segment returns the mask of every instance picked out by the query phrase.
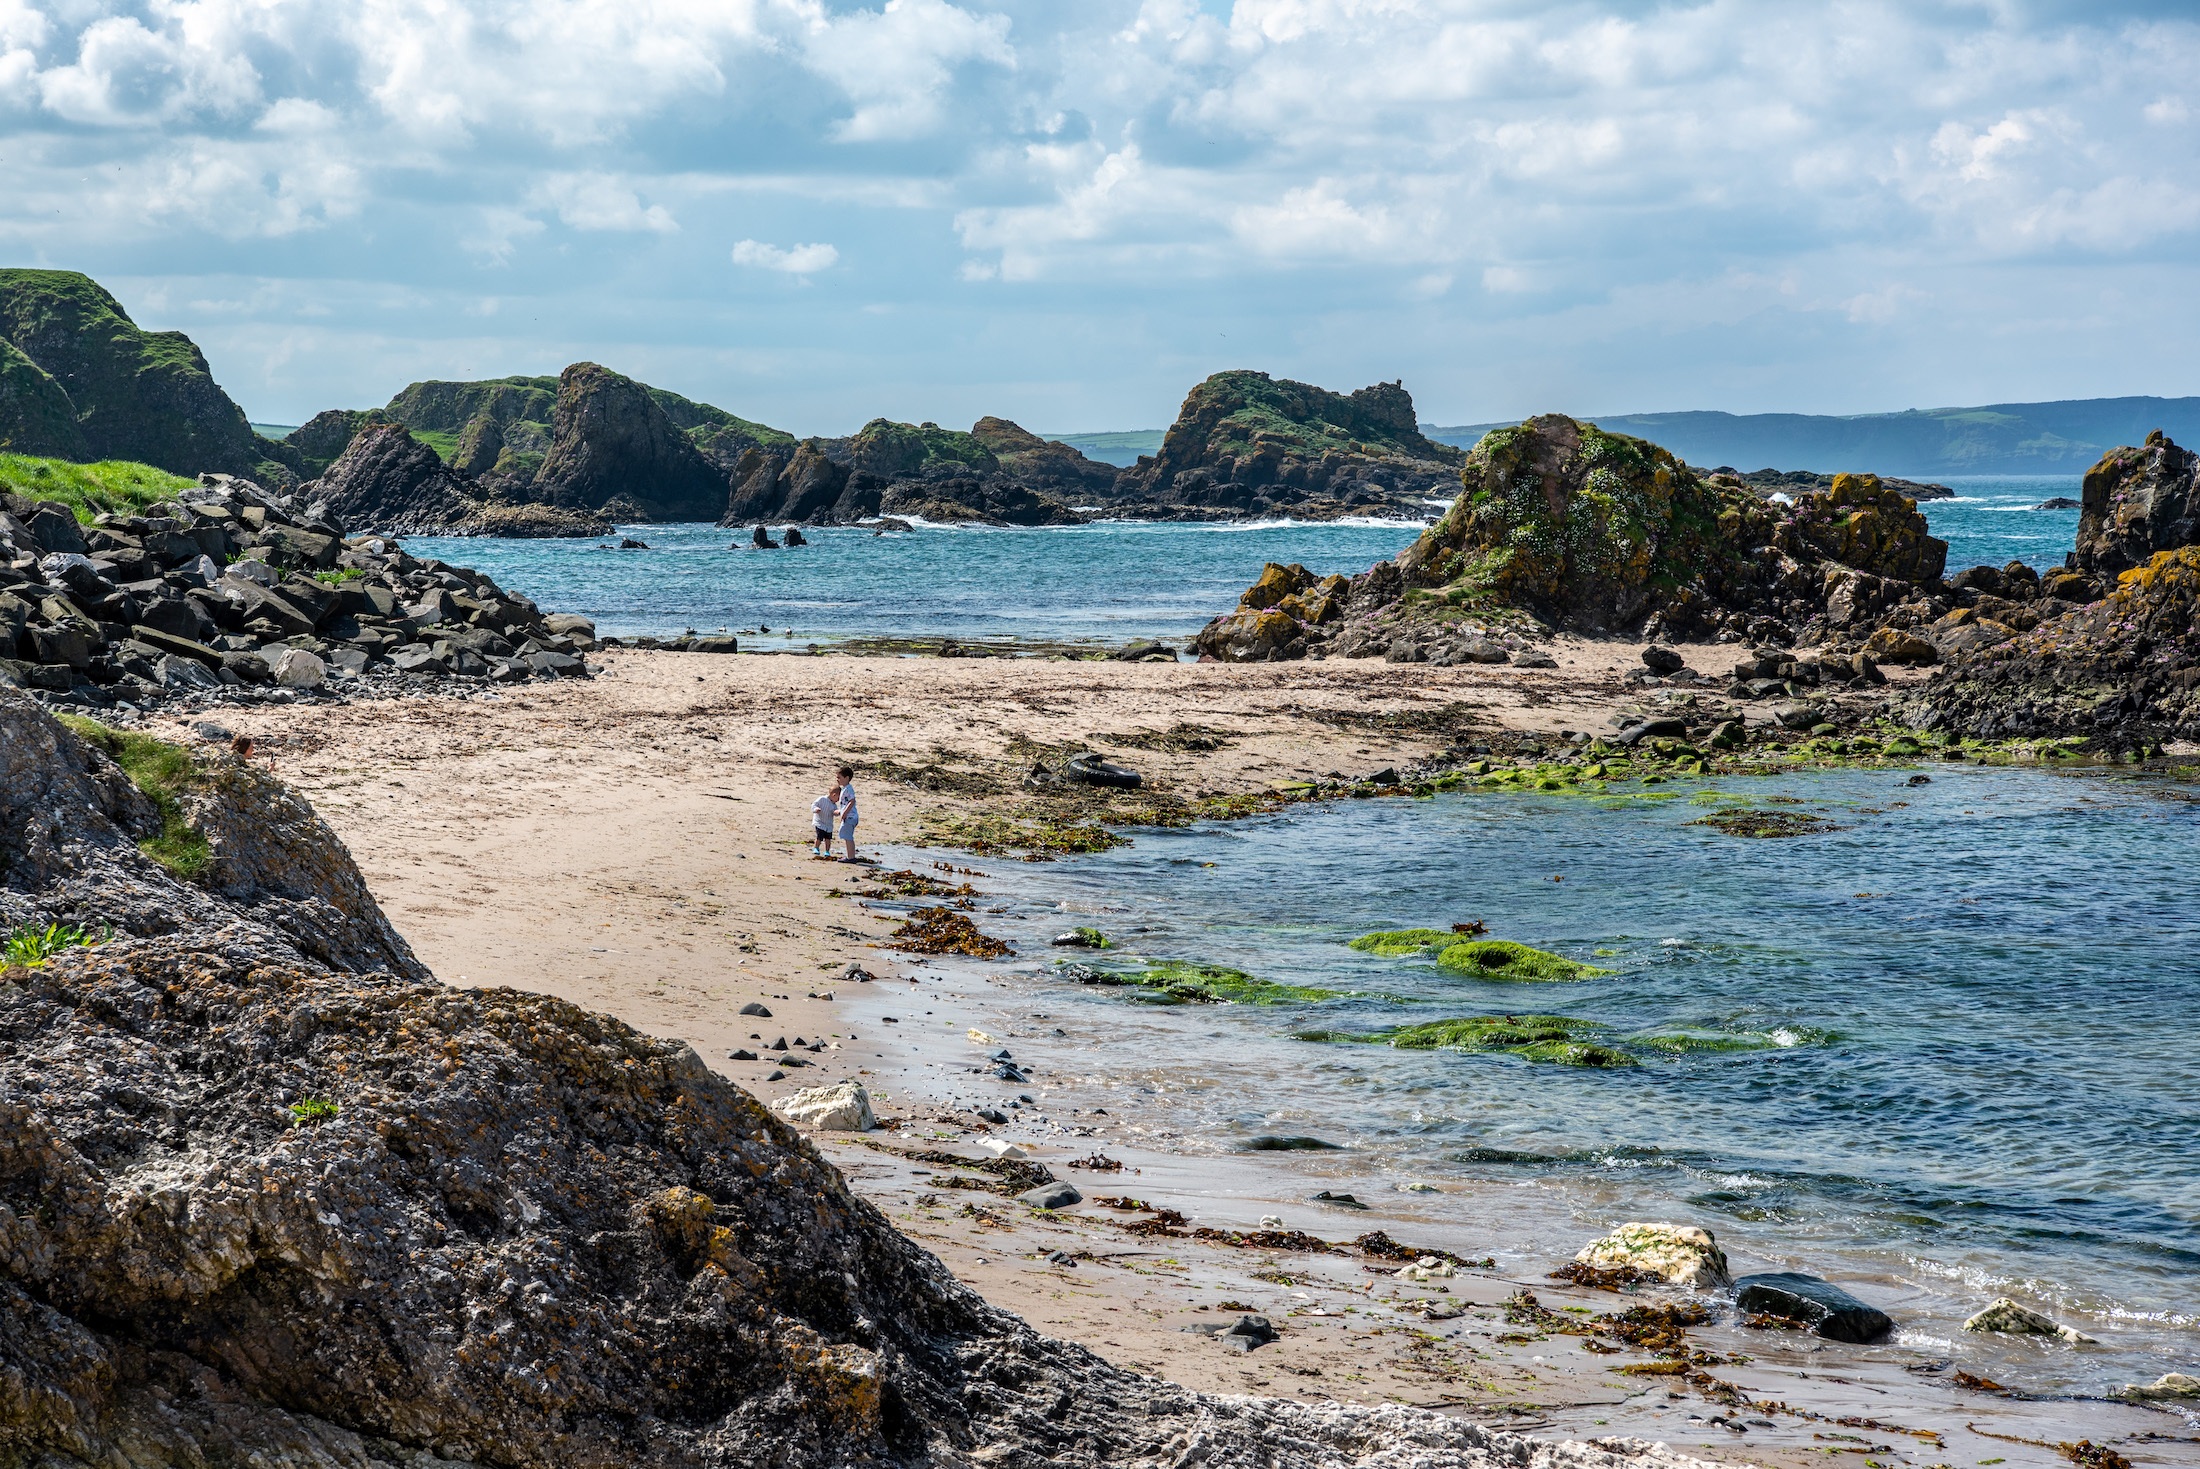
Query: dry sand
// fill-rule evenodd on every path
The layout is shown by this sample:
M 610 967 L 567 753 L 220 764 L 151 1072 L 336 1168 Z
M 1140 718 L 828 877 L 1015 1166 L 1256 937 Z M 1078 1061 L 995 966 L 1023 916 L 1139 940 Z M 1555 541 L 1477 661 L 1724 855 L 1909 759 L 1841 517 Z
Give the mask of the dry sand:
M 549 992 L 689 1043 L 713 1065 L 764 1097 L 861 1075 L 896 1131 L 816 1137 L 863 1193 L 991 1300 L 1118 1362 L 1197 1387 L 1322 1399 L 1416 1402 L 1555 1437 L 1638 1435 L 1714 1458 L 1770 1464 L 2065 1465 L 2054 1444 L 2089 1437 L 2141 1464 L 2200 1463 L 2193 1428 L 2176 1416 L 2107 1403 L 2028 1403 L 1962 1387 L 1907 1352 L 1732 1330 L 1699 1334 L 1706 1349 L 1753 1358 L 1707 1370 L 1788 1412 L 1721 1406 L 1683 1382 L 1613 1372 L 1648 1356 L 1585 1354 L 1581 1338 L 1508 1326 L 1498 1304 L 1524 1286 L 1555 1310 L 1614 1311 L 1636 1302 L 1543 1279 L 1559 1254 L 1524 1272 L 1472 1271 L 1419 1287 L 1376 1272 L 1364 1256 L 1255 1249 L 1127 1232 L 1139 1215 L 1093 1205 L 1051 1216 L 949 1180 L 982 1177 L 903 1155 L 931 1148 L 984 1157 L 968 1115 L 945 1110 L 950 1081 L 971 1059 L 964 1032 L 1003 1012 L 977 965 L 914 960 L 881 947 L 895 919 L 834 893 L 853 870 L 809 856 L 809 805 L 837 761 L 932 768 L 933 791 L 877 778 L 860 781 L 865 842 L 908 840 L 927 813 L 1008 803 L 957 788 L 1014 781 L 1029 746 L 1136 739 L 1188 725 L 1233 731 L 1228 748 L 1201 753 L 1142 748 L 1135 759 L 1156 786 L 1185 794 L 1263 790 L 1278 780 L 1407 764 L 1482 730 L 1604 730 L 1614 709 L 1647 706 L 1619 677 L 1639 664 L 1626 645 L 1561 642 L 1557 671 L 1332 662 L 1250 666 L 605 652 L 598 677 L 471 700 L 436 698 L 265 708 L 228 719 L 337 828 L 401 933 L 447 982 Z M 1023 1135 L 1031 1152 L 1090 1196 L 1131 1195 L 1217 1228 L 1253 1229 L 1271 1199 L 1302 1198 L 1314 1174 L 1293 1154 L 1234 1169 L 1169 1154 L 1082 1112 Z M 1324 1232 L 1340 1243 L 1368 1229 L 1465 1255 L 1504 1229 L 1505 1199 L 1495 1190 L 1384 1200 Z M 1241 1356 L 1184 1327 L 1233 1321 L 1248 1306 L 1284 1329 L 1280 1342 Z M 825 1043 L 782 1079 L 727 1055 L 783 1036 Z M 1723 673 L 1736 649 L 1686 649 L 1693 668 Z M 1095 1151 L 1126 1165 L 1118 1174 L 1069 1167 Z M 861 986 L 837 977 L 853 961 L 881 977 Z M 768 1021 L 736 1013 L 752 1001 L 771 1009 Z

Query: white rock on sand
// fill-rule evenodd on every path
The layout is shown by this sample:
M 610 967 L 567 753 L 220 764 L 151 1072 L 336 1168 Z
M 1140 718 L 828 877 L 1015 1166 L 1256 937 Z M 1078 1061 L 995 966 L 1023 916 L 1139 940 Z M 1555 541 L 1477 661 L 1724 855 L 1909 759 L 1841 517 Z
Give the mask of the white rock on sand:
M 1600 1268 L 1630 1267 L 1656 1273 L 1672 1284 L 1701 1289 L 1723 1287 L 1732 1283 L 1727 1261 L 1710 1231 L 1701 1228 L 1660 1223 L 1628 1222 L 1609 1235 L 1586 1246 L 1575 1257 L 1579 1263 Z
M 2008 1298 L 1998 1298 L 1987 1307 L 1964 1322 L 1965 1331 L 2055 1336 L 2072 1343 L 2094 1343 L 2096 1339 L 2047 1317 Z
M 801 1090 L 777 1101 L 774 1105 L 789 1121 L 808 1124 L 822 1130 L 868 1131 L 877 1125 L 868 1094 L 862 1082 L 846 1081 L 837 1084 Z
M 326 680 L 326 665 L 320 657 L 305 649 L 291 648 L 285 650 L 272 661 L 271 670 L 277 683 L 288 687 L 309 688 L 320 687 Z

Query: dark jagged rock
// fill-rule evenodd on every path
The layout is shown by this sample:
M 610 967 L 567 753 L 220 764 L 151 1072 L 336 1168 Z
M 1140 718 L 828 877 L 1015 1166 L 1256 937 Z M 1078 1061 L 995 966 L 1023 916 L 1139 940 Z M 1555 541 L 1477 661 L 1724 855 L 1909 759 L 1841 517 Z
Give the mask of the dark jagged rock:
M 722 526 L 769 520 L 809 524 L 849 524 L 883 515 L 1002 525 L 1063 525 L 1083 522 L 1055 493 L 1064 482 L 1085 483 L 1101 469 L 1112 484 L 1113 470 L 1087 461 L 1065 446 L 1053 445 L 1058 455 L 1032 449 L 1046 443 L 1001 419 L 980 420 L 981 432 L 961 433 L 931 424 L 907 425 L 878 418 L 847 439 L 808 439 L 790 453 L 772 447 L 749 451 L 734 468 L 734 485 Z M 988 441 L 1004 444 L 1008 457 L 997 455 Z
M 274 1469 L 473 1463 L 508 1469 L 684 1469 L 689 1466 L 1060 1464 L 1361 1465 L 1371 1469 L 1650 1469 L 1683 1461 L 1637 1441 L 1547 1446 L 1422 1410 L 1207 1396 L 1127 1372 L 991 1307 L 860 1198 L 814 1147 L 690 1050 L 545 996 L 437 985 L 375 913 L 347 853 L 314 821 L 283 852 L 301 913 L 355 909 L 388 936 L 380 953 L 314 950 L 248 904 L 175 878 L 136 851 L 146 804 L 119 772 L 44 716 L 1 693 L 0 920 L 113 922 L 113 938 L 6 974 L 0 1007 L 0 1460 L 31 1465 L 259 1465 Z M 264 778 L 211 797 L 244 830 L 293 815 L 266 806 Z
M 390 421 L 382 410 L 351 410 L 333 409 L 320 412 L 286 436 L 284 441 L 299 453 L 307 478 L 319 477 L 344 454 L 355 436 L 365 427 Z
M 534 483 L 534 500 L 563 508 L 596 511 L 619 521 L 713 521 L 726 511 L 729 485 L 726 474 L 708 461 L 642 385 L 590 362 L 569 366 L 559 379 L 552 444 Z
M 1839 1287 L 1816 1277 L 1790 1272 L 1777 1272 L 1743 1276 L 1736 1280 L 1738 1306 L 1742 1311 L 1797 1322 L 1823 1338 L 1859 1344 L 1880 1340 L 1892 1332 L 1895 1324 L 1887 1314 L 1865 1303 Z
M 920 518 L 938 522 L 1030 526 L 1080 525 L 1085 518 L 1057 500 L 1032 490 L 1002 472 L 971 476 L 936 467 L 919 477 L 897 479 L 882 493 L 876 513 L 905 518 Z
M 1729 479 L 1752 488 L 1762 494 L 1823 492 L 1831 489 L 1835 475 L 1808 471 L 1784 471 L 1768 468 L 1745 473 L 1728 466 L 1701 472 L 1709 479 Z M 1912 481 L 1890 476 L 1880 476 L 1881 485 L 1914 501 L 1929 501 L 1953 498 L 1956 491 L 1944 484 Z
M 2200 542 L 2200 458 L 2154 431 L 2143 446 L 2112 449 L 2084 477 L 2074 565 L 2079 570 L 2108 580 L 2145 563 L 2157 553 Z
M 86 458 L 135 460 L 181 474 L 220 472 L 290 479 L 297 468 L 295 451 L 256 435 L 242 411 L 214 381 L 204 356 L 183 332 L 145 332 L 132 321 L 117 300 L 88 277 L 73 271 L 0 269 L 0 334 L 65 393 Z M 29 402 L 35 421 L 44 421 L 58 408 L 50 393 L 40 389 Z M 0 438 L 31 430 L 0 421 Z
M 1144 457 L 1121 475 L 1112 496 L 1118 513 L 1167 513 L 1168 507 L 1240 514 L 1287 511 L 1300 516 L 1381 512 L 1424 516 L 1428 496 L 1454 494 L 1462 452 L 1424 437 L 1419 430 L 1410 395 L 1398 384 L 1376 384 L 1345 395 L 1249 370 L 1215 373 L 1190 392 L 1156 456 Z
M 598 536 L 610 532 L 613 523 L 599 514 L 540 504 L 496 501 L 486 497 L 483 485 L 447 464 L 400 423 L 378 421 L 361 428 L 326 474 L 304 487 L 301 494 L 322 504 L 331 518 L 360 530 L 395 535 L 473 536 L 545 538 Z
M 1837 475 L 1828 489 L 1778 503 L 1733 480 L 1704 479 L 1658 446 L 1615 435 L 1558 414 L 1485 434 L 1461 469 L 1462 491 L 1445 516 L 1396 559 L 1350 581 L 1329 583 L 1316 603 L 1293 607 L 1282 600 L 1313 585 L 1310 576 L 1269 596 L 1261 585 L 1200 636 L 1203 653 L 1229 661 L 1299 656 L 1303 651 L 1433 662 L 1486 661 L 1481 642 L 1500 623 L 1518 633 L 1539 626 L 1658 639 L 1715 636 L 1787 644 L 1804 635 L 1861 638 L 1890 621 L 1914 626 L 1947 610 L 1932 601 L 1947 552 L 1910 501 L 1871 476 Z

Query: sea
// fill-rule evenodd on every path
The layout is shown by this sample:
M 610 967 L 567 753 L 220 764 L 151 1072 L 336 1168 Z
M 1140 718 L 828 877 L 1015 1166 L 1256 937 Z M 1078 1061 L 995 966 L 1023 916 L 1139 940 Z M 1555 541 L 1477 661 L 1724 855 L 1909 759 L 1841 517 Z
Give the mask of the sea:
M 1046 1015 L 1016 1031 L 1015 1054 L 1053 1086 L 1047 1105 L 1099 1106 L 1174 1151 L 1223 1160 L 1264 1136 L 1312 1136 L 1343 1151 L 1316 1154 L 1332 1187 L 1379 1199 L 1425 1182 L 1542 1270 L 1623 1220 L 1662 1220 L 1710 1227 L 1742 1270 L 1797 1270 L 1831 1279 L 1896 1317 L 1900 1344 L 2030 1392 L 2095 1394 L 2200 1366 L 2200 918 L 2175 876 L 2200 865 L 2200 780 L 1933 762 L 1930 769 L 1844 770 L 1616 787 L 1604 797 L 1474 790 L 1416 799 L 1339 800 L 1236 823 L 1132 833 L 1129 846 L 1049 863 L 981 862 L 982 926 L 1019 950 L 1003 1013 Z M 1161 1006 L 1064 976 L 1048 940 L 1074 926 L 1096 926 L 1118 947 L 1076 962 L 1198 961 L 1341 995 L 1317 1003 Z M 1591 1068 L 1355 1040 L 1402 1024 L 1485 1015 L 1566 1016 L 1639 1064 Z M 1462 923 L 1613 972 L 1574 982 L 1497 982 L 1347 947 L 1366 932 Z M 2094 1346 L 1962 1332 L 1962 1321 L 2005 1294 L 2099 1339 Z M 1741 839 L 1700 820 L 1735 801 L 1819 817 L 1833 828 L 1805 838 Z M 924 867 L 937 853 L 887 854 Z
M 1560 1249 L 1625 1218 L 1704 1222 L 1745 1264 L 1834 1277 L 1897 1315 L 1905 1344 L 2039 1392 L 2095 1392 L 2200 1365 L 2200 920 L 2185 891 L 2200 862 L 2200 785 L 2111 769 L 2056 771 L 1936 763 L 1928 770 L 1812 772 L 1581 796 L 1472 791 L 1419 800 L 1341 801 L 1226 825 L 1135 833 L 1130 846 L 1048 865 L 988 864 L 1004 912 L 986 920 L 1031 956 L 1071 921 L 1114 931 L 1130 952 L 1227 964 L 1269 979 L 1348 992 L 1318 1005 L 1155 1008 L 1024 965 L 1030 1001 L 1078 1020 L 1059 1067 L 1097 1095 L 1137 1096 L 1139 1117 L 1175 1149 L 1226 1153 L 1258 1134 L 1308 1133 L 1339 1143 L 1348 1174 L 1513 1191 Z M 734 631 L 764 651 L 860 639 L 967 639 L 1051 646 L 1187 639 L 1274 560 L 1352 574 L 1410 544 L 1420 522 L 1108 523 L 1056 529 L 815 530 L 800 550 L 750 550 L 747 533 L 698 524 L 625 528 L 646 551 L 581 542 L 411 539 L 411 551 L 477 567 L 550 609 L 588 614 L 607 635 Z M 1922 508 L 1951 566 L 2063 563 L 2078 514 L 2035 506 L 2079 491 L 2074 477 L 1977 477 Z M 1693 1036 L 1680 1050 L 1634 1046 L 1639 1066 L 1597 1070 L 1302 1036 L 1368 1033 L 1408 1020 L 1505 1013 L 1557 1014 L 1592 1023 L 1624 1047 L 1651 1036 Z M 1421 961 L 1376 959 L 1345 946 L 1361 932 L 1467 922 L 1616 971 L 1562 986 L 1462 980 Z M 2006 1293 L 2101 1339 L 2085 1348 L 1960 1332 L 1962 1319 Z M 1696 822 L 1736 797 L 1817 814 L 1833 828 L 1805 838 L 1750 840 Z
M 928 524 L 904 535 L 837 526 L 804 531 L 811 544 L 792 550 L 753 550 L 748 531 L 698 523 L 625 527 L 606 541 L 407 538 L 410 552 L 485 571 L 504 587 L 525 592 L 546 608 L 590 616 L 602 635 L 630 636 L 752 631 L 754 649 L 799 648 L 849 639 L 940 639 L 1103 645 L 1148 638 L 1180 644 L 1235 602 L 1267 562 L 1300 563 L 1318 574 L 1357 573 L 1407 547 L 1424 527 L 1421 521 L 1351 519 L 1329 522 L 1262 521 L 1221 524 L 1106 522 L 1063 528 L 986 528 Z M 2037 567 L 2059 566 L 2074 539 L 2077 512 L 2033 509 L 2054 496 L 2077 497 L 2079 481 L 2068 476 L 1947 480 L 1957 498 L 1922 504 L 1934 533 L 1950 541 L 1949 568 L 2022 560 Z M 613 550 L 622 538 L 642 541 L 647 550 Z

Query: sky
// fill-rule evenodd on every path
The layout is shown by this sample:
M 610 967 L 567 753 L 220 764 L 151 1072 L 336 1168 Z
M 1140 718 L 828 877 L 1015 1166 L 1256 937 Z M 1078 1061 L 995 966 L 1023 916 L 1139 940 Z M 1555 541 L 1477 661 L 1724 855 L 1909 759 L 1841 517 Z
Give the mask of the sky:
M 962 426 L 989 412 L 1050 432 L 1160 427 L 1208 372 L 1246 366 L 1338 389 L 1402 379 L 1427 424 L 1690 408 L 1841 413 L 2050 398 L 2200 392 L 2200 5 L 2006 0 L 1971 3 L 1629 3 L 1625 0 L 73 0 L 69 0 L 0 0 L 0 263 L 82 269 L 109 287 L 142 326 L 188 331 L 255 420 L 294 423 L 322 408 L 378 405 L 411 380 L 550 373 L 583 358 L 800 433 L 844 433 L 875 416 Z

